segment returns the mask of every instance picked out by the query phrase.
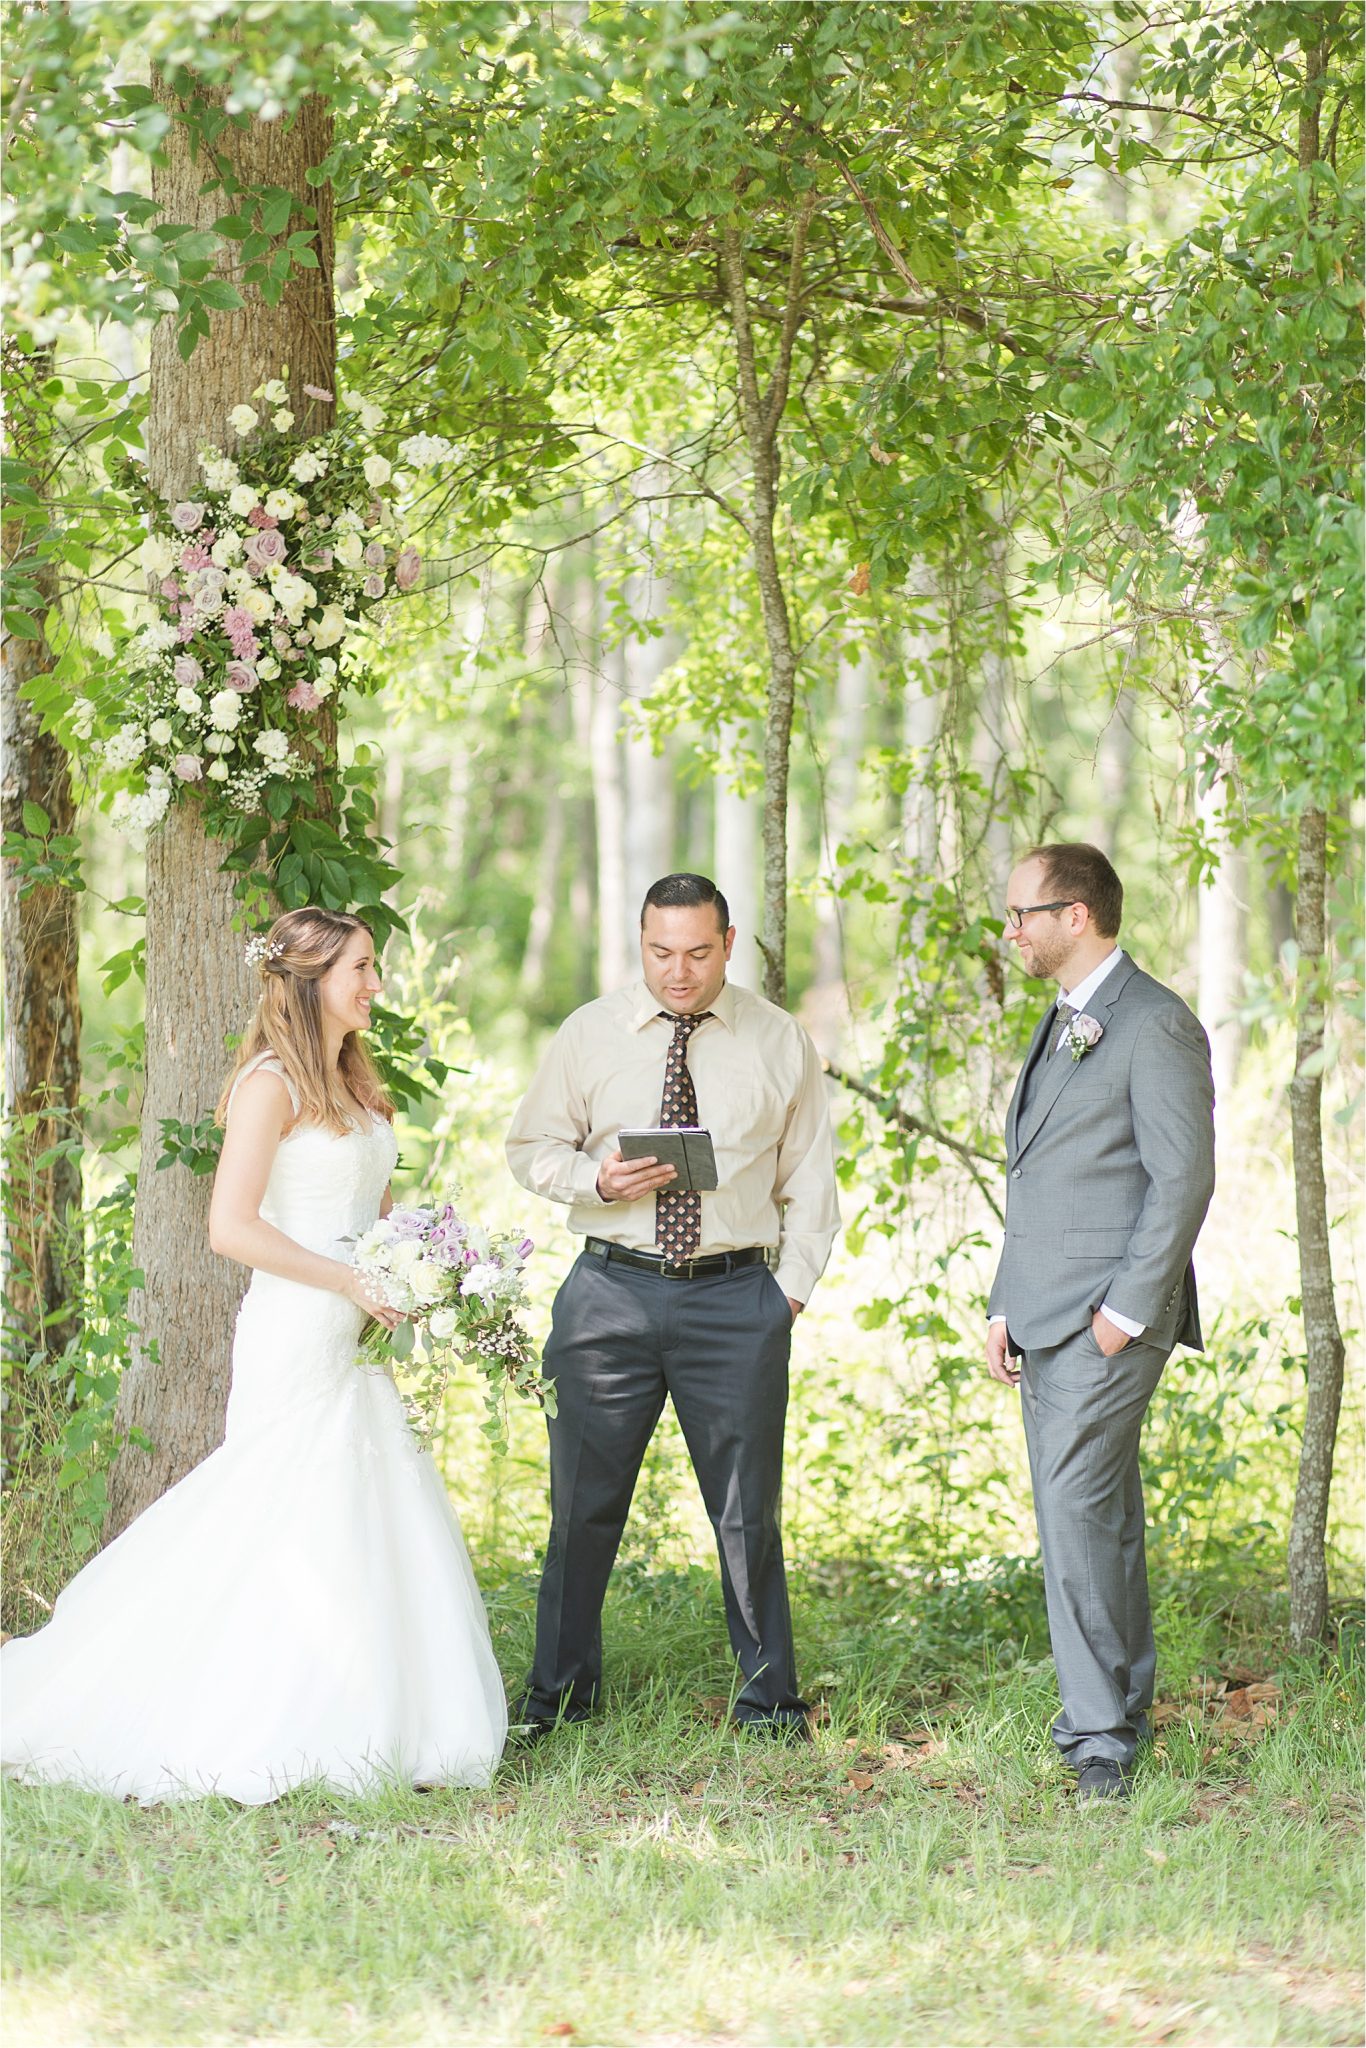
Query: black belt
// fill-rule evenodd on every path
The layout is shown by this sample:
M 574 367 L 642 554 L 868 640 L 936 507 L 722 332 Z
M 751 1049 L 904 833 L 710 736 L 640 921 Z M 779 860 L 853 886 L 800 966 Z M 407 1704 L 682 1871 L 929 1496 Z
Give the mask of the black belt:
M 768 1262 L 768 1250 L 762 1247 L 751 1247 L 731 1252 L 695 1257 L 687 1261 L 671 1262 L 656 1254 L 633 1250 L 591 1236 L 585 1239 L 585 1252 L 604 1263 L 620 1264 L 665 1278 L 682 1280 L 730 1271 Z

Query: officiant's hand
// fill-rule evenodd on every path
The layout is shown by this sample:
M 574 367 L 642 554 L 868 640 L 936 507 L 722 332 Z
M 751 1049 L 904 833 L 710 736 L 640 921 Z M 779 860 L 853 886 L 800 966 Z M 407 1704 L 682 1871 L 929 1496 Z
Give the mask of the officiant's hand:
M 597 1191 L 600 1199 L 606 1203 L 637 1201 L 666 1187 L 677 1177 L 673 1166 L 659 1164 L 655 1159 L 640 1159 L 624 1160 L 619 1148 L 603 1161 L 597 1177 Z

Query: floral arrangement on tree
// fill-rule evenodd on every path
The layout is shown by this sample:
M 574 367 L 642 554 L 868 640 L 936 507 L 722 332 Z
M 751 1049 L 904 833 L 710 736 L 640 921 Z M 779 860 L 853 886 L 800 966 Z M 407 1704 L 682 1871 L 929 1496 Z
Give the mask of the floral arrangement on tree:
M 288 783 L 314 774 L 318 714 L 339 686 L 362 669 L 366 618 L 389 598 L 413 590 L 423 571 L 419 551 L 402 533 L 397 508 L 413 479 L 372 446 L 385 418 L 379 407 L 343 390 L 339 425 L 306 442 L 286 438 L 296 422 L 281 378 L 267 382 L 226 418 L 238 452 L 201 451 L 202 491 L 162 510 L 138 554 L 156 614 L 131 640 L 131 673 L 117 683 L 130 715 L 98 747 L 105 772 L 125 778 L 111 804 L 115 823 L 147 830 L 158 825 L 176 798 L 193 791 L 213 814 L 239 817 L 265 808 L 270 784 L 284 785 L 271 810 L 278 817 L 289 807 Z M 397 455 L 411 470 L 439 465 L 457 451 L 443 436 L 417 434 L 400 443 Z M 97 707 L 84 698 L 76 704 L 76 737 L 90 739 Z M 306 397 L 330 405 L 331 392 L 305 384 Z
M 506 1396 L 509 1389 L 555 1415 L 555 1388 L 542 1379 L 534 1362 L 531 1339 L 517 1313 L 527 1302 L 522 1271 L 534 1247 L 531 1239 L 490 1231 L 460 1217 L 451 1199 L 428 1205 L 393 1208 L 356 1241 L 352 1262 L 386 1303 L 408 1316 L 370 1357 L 388 1369 L 392 1358 L 406 1364 L 404 1399 L 410 1422 L 423 1442 L 433 1433 L 451 1371 L 459 1358 L 473 1363 L 484 1376 L 488 1418 L 482 1427 L 500 1453 L 506 1449 Z

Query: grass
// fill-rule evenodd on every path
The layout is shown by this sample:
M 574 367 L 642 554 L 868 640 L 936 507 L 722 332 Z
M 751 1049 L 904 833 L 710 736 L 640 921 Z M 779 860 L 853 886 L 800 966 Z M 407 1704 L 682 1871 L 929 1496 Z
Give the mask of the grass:
M 804 1664 L 823 1700 L 812 1746 L 743 1744 L 722 1725 L 729 1684 L 714 1577 L 704 1569 L 622 1575 L 607 1614 L 614 1687 L 601 1718 L 509 1759 L 485 1794 L 394 1791 L 360 1804 L 308 1793 L 257 1811 L 218 1802 L 148 1811 L 65 1790 L 6 1788 L 8 2044 L 349 2043 L 1093 2043 L 1335 2043 L 1361 2040 L 1360 1639 L 1321 1665 L 1290 1664 L 1249 1605 L 1173 1587 L 1161 1605 L 1168 1715 L 1130 1808 L 1076 1811 L 1047 1739 L 1053 1680 L 1041 1643 L 1038 1576 L 1028 1564 L 914 1585 L 901 1573 L 846 1564 L 798 1574 L 794 1594 Z M 524 1573 L 495 1588 L 490 1604 L 504 1669 L 519 1675 L 528 1651 L 533 1585 Z M 1244 1726 L 1218 1696 L 1219 1673 L 1275 1680 L 1279 1701 Z

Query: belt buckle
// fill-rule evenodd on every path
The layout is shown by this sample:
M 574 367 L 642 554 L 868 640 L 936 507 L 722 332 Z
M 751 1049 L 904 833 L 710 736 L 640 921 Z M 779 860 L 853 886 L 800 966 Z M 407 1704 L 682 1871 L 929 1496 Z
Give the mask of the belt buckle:
M 664 1277 L 679 1277 L 691 1279 L 694 1275 L 693 1269 L 696 1259 L 690 1258 L 684 1261 L 661 1260 L 661 1270 Z

